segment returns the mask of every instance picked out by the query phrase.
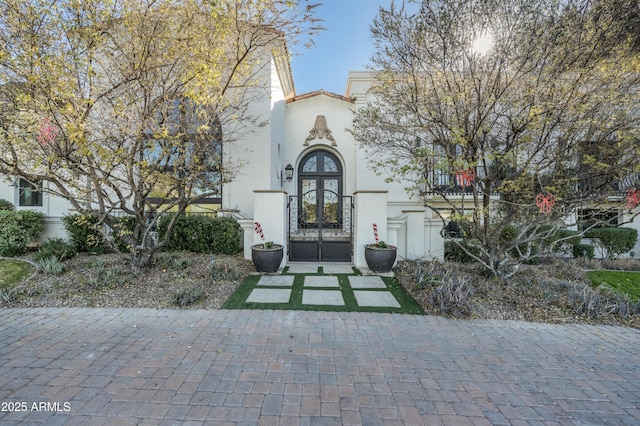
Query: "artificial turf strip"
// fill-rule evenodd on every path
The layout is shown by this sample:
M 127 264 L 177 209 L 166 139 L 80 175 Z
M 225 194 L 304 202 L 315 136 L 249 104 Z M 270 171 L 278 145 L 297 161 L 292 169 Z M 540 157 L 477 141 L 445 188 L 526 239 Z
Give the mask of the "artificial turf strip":
M 8 289 L 21 283 L 31 272 L 33 268 L 30 264 L 20 261 L 4 259 L 0 259 L 0 289 Z
M 222 305 L 222 309 L 261 309 L 284 310 L 322 311 L 349 312 L 367 312 L 390 313 L 417 314 L 421 315 L 425 313 L 420 305 L 414 300 L 394 278 L 382 277 L 388 289 L 365 289 L 369 291 L 388 291 L 392 293 L 401 306 L 397 308 L 391 307 L 362 307 L 357 304 L 354 292 L 349 283 L 348 277 L 359 274 L 330 274 L 338 278 L 339 286 L 345 304 L 341 306 L 329 305 L 302 305 L 302 295 L 304 288 L 304 276 L 323 276 L 318 274 L 287 274 L 295 277 L 292 287 L 269 286 L 270 289 L 292 289 L 289 303 L 247 303 L 246 300 L 260 279 L 259 275 L 248 276 L 229 299 Z M 307 287 L 306 290 L 339 290 L 334 287 Z
M 586 274 L 587 278 L 592 282 L 593 287 L 604 286 L 610 287 L 616 292 L 624 295 L 628 295 L 631 300 L 640 301 L 640 273 L 636 272 L 601 270 L 591 271 Z

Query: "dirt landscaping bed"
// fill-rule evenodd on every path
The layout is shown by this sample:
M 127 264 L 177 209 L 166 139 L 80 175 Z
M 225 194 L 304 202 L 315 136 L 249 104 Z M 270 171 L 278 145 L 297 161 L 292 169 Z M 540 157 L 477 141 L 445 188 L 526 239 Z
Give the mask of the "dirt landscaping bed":
M 428 314 L 459 318 L 503 319 L 558 323 L 614 324 L 640 328 L 640 305 L 610 291 L 591 288 L 585 276 L 587 266 L 592 269 L 640 270 L 640 261 L 597 261 L 585 266 L 574 262 L 556 261 L 544 265 L 524 266 L 516 276 L 505 283 L 487 276 L 477 266 L 453 263 L 401 262 L 395 270 L 396 278 Z M 135 270 L 120 254 L 93 255 L 81 254 L 64 262 L 65 270 L 61 275 L 50 275 L 38 272 L 13 289 L 0 291 L 0 307 L 70 307 L 187 308 L 218 309 L 235 292 L 247 275 L 255 271 L 253 264 L 240 256 L 216 256 L 212 272 L 211 255 L 182 252 L 159 253 L 152 268 Z
M 455 318 L 472 318 L 518 320 L 553 323 L 583 323 L 621 325 L 640 328 L 640 303 L 603 288 L 593 289 L 585 276 L 587 270 L 594 268 L 640 270 L 640 261 L 593 261 L 586 265 L 569 261 L 558 260 L 542 265 L 523 265 L 518 273 L 506 283 L 488 276 L 477 266 L 453 263 L 426 263 L 421 266 L 413 262 L 405 262 L 396 269 L 396 277 L 428 313 Z
M 22 307 L 63 307 L 164 308 L 184 307 L 194 308 L 217 309 L 236 289 L 248 273 L 255 270 L 252 263 L 239 256 L 216 255 L 213 275 L 210 254 L 177 253 L 161 253 L 156 257 L 154 267 L 137 270 L 125 261 L 121 255 L 115 254 L 94 255 L 82 254 L 64 262 L 65 270 L 61 275 L 50 275 L 39 273 L 16 288 L 8 295 L 6 290 L 0 300 L 1 306 Z M 199 295 L 199 301 L 178 305 L 175 300 L 177 295 L 183 293 Z

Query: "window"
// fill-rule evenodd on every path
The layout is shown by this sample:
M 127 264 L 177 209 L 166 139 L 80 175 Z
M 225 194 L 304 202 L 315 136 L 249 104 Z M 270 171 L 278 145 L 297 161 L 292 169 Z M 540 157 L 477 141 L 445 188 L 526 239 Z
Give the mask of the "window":
M 222 133 L 220 121 L 215 114 L 187 99 L 177 100 L 163 103 L 158 109 L 156 124 L 147 131 L 148 142 L 145 157 L 156 169 L 173 176 L 174 181 L 169 180 L 169 185 L 175 185 L 177 180 L 186 182 L 191 188 L 191 197 L 207 193 L 208 197 L 198 201 L 199 204 L 221 204 L 222 190 Z M 151 194 L 165 194 L 177 192 L 158 186 Z M 156 201 L 162 201 L 162 198 L 152 198 Z
M 19 206 L 28 206 L 33 207 L 38 206 L 42 206 L 42 182 L 33 183 L 29 181 L 24 179 L 19 179 Z
M 619 215 L 618 211 L 614 209 L 610 210 L 605 210 L 589 208 L 578 210 L 578 229 L 582 231 L 591 228 L 614 227 L 618 225 L 619 221 Z
M 467 169 L 458 170 L 461 168 L 458 163 L 463 164 L 463 146 L 456 144 L 450 144 L 446 145 L 438 144 L 434 144 L 433 159 L 425 164 L 425 171 L 431 174 L 431 186 L 435 191 L 448 193 L 471 192 L 471 181 L 470 176 L 475 176 L 476 169 L 473 167 L 473 174 Z

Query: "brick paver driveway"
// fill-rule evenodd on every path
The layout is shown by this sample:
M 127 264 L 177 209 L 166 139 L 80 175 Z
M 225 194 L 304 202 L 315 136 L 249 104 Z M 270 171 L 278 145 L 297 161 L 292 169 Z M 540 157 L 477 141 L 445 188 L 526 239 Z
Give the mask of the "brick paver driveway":
M 187 422 L 215 424 L 453 424 L 640 424 L 640 331 L 621 327 L 541 324 L 503 321 L 451 321 L 436 317 L 392 314 L 219 310 L 56 309 L 0 309 L 0 423 L 41 422 L 45 424 L 179 424 Z

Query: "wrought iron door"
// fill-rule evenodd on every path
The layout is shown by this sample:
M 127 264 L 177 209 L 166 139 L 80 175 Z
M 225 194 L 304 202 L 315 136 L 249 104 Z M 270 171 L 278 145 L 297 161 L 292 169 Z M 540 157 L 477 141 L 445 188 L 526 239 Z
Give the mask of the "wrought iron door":
M 340 196 L 337 192 L 326 189 L 320 190 L 314 189 L 298 196 L 289 196 L 289 261 L 315 261 L 348 262 L 352 261 L 352 213 L 353 205 L 351 196 Z
M 298 177 L 298 196 L 290 196 L 289 201 L 289 260 L 296 261 L 351 261 L 352 247 L 352 225 L 351 221 L 352 203 L 351 196 L 342 196 L 342 169 L 339 160 L 332 154 L 326 151 L 314 151 L 303 158 Z

